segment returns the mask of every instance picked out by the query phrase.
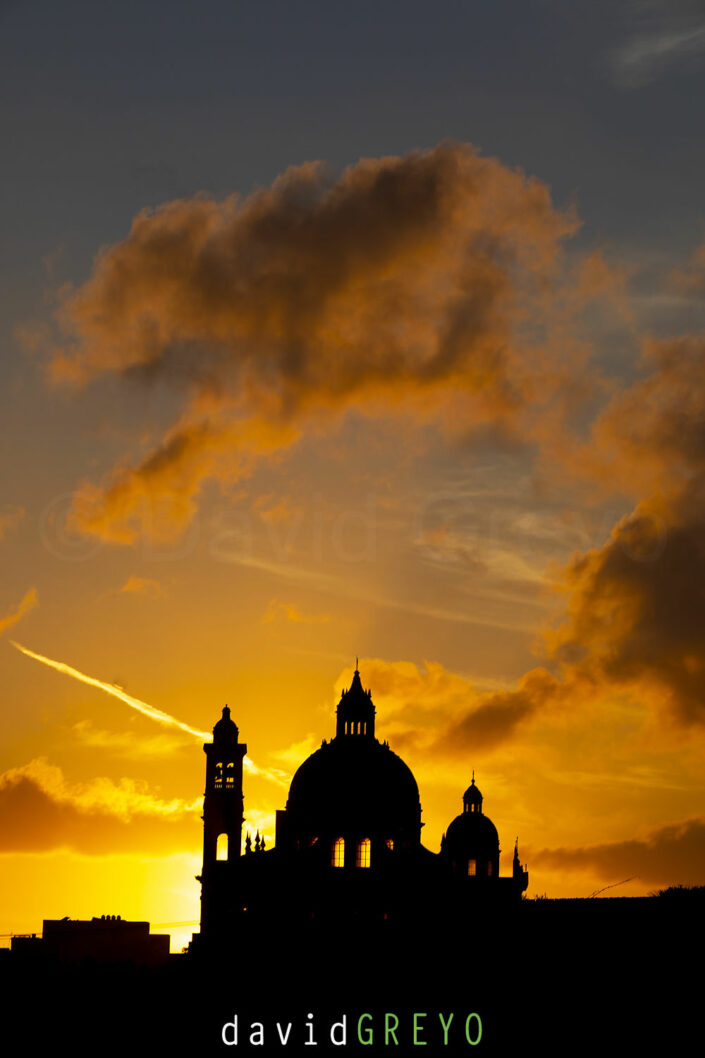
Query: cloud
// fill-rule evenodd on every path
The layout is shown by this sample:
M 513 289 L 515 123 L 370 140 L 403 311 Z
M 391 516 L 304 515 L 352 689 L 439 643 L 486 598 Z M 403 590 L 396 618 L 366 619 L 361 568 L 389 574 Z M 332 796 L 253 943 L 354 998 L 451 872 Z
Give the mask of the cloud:
M 453 758 L 467 755 L 469 750 L 488 752 L 515 736 L 522 725 L 528 723 L 539 710 L 563 699 L 569 688 L 544 669 L 538 668 L 524 675 L 514 688 L 492 691 L 480 690 L 469 679 L 447 670 L 443 665 L 426 661 L 422 670 L 411 662 L 386 662 L 381 659 L 362 659 L 360 669 L 364 684 L 373 687 L 375 703 L 384 705 L 385 730 L 396 747 L 421 750 L 433 757 Z M 336 693 L 341 693 L 352 681 L 352 668 L 343 671 L 336 684 Z
M 50 364 L 53 378 L 85 386 L 103 374 L 123 376 L 140 386 L 169 385 L 179 404 L 175 420 L 152 450 L 115 468 L 101 481 L 81 484 L 70 518 L 74 529 L 122 544 L 181 532 L 198 509 L 200 489 L 208 477 L 227 483 L 250 476 L 259 458 L 289 448 L 311 427 L 323 428 L 349 409 L 388 414 L 398 410 L 452 431 L 448 407 L 463 408 L 461 419 L 542 451 L 555 478 L 561 460 L 566 478 L 588 484 L 600 499 L 616 494 L 632 508 L 600 546 L 580 554 L 552 578 L 565 593 L 565 617 L 545 638 L 543 662 L 510 688 L 483 693 L 445 673 L 446 699 L 436 698 L 431 669 L 412 678 L 395 670 L 396 691 L 409 706 L 412 690 L 400 688 L 403 676 L 436 719 L 435 747 L 444 753 L 469 744 L 491 748 L 518 734 L 539 712 L 589 693 L 598 698 L 616 686 L 643 696 L 644 704 L 685 725 L 705 720 L 703 555 L 705 511 L 705 337 L 694 335 L 645 343 L 640 377 L 617 392 L 589 427 L 585 402 L 596 380 L 589 368 L 590 343 L 578 341 L 570 327 L 589 299 L 612 293 L 614 273 L 599 254 L 580 255 L 568 269 L 561 246 L 579 227 L 574 215 L 554 209 L 546 186 L 456 143 L 445 143 L 427 152 L 361 161 L 335 177 L 318 162 L 290 169 L 268 187 L 246 197 L 183 199 L 137 216 L 125 241 L 102 252 L 88 281 L 65 297 L 59 318 L 64 334 Z M 418 538 L 429 555 L 457 565 L 477 563 L 446 526 Z M 297 512 L 264 496 L 255 505 L 268 525 L 296 524 Z M 473 621 L 467 612 L 418 603 L 403 609 L 438 619 Z M 304 617 L 292 604 L 275 602 L 264 619 Z M 229 560 L 272 571 L 275 564 L 236 553 Z M 282 576 L 312 579 L 293 562 L 276 564 Z M 538 575 L 497 553 L 506 573 Z M 329 575 L 316 572 L 320 584 L 333 583 Z
M 705 21 L 700 4 L 691 0 L 643 0 L 637 6 L 637 17 L 630 36 L 613 52 L 613 69 L 619 83 L 630 88 L 643 87 L 674 66 L 687 69 L 705 52 Z
M 198 841 L 198 815 L 202 808 L 201 799 L 187 803 L 179 798 L 164 802 L 144 784 L 125 778 L 116 783 L 106 778 L 97 778 L 88 783 L 69 783 L 60 769 L 40 758 L 0 775 L 0 851 L 34 851 L 63 848 L 96 854 L 127 850 L 169 851 Z
M 640 365 L 649 372 L 614 396 L 595 421 L 589 444 L 583 454 L 588 475 L 624 492 L 642 497 L 656 493 L 671 494 L 688 486 L 690 481 L 705 471 L 705 335 L 684 335 L 668 339 L 645 341 Z
M 629 686 L 647 702 L 656 703 L 670 718 L 682 724 L 705 723 L 705 596 L 701 590 L 705 579 L 705 338 L 687 336 L 666 341 L 647 342 L 643 363 L 653 370 L 614 398 L 595 424 L 592 439 L 593 474 L 600 470 L 623 488 L 646 496 L 617 524 L 603 545 L 575 557 L 564 572 L 563 588 L 567 596 L 567 614 L 561 625 L 546 634 L 546 646 L 552 658 L 562 664 L 564 673 L 592 682 L 598 690 L 607 686 Z
M 133 467 L 116 467 L 101 486 L 85 481 L 77 490 L 66 523 L 71 531 L 92 535 L 116 544 L 129 545 L 141 537 L 170 542 L 179 537 L 198 509 L 198 495 L 204 481 L 211 476 L 225 482 L 248 477 L 257 457 L 293 443 L 299 435 L 292 427 L 263 420 L 248 420 L 235 424 L 229 423 L 227 411 L 212 415 L 207 423 L 181 423 L 167 433 L 157 448 Z
M 16 608 L 4 616 L 0 618 L 0 635 L 8 629 L 17 623 L 28 613 L 38 605 L 38 596 L 35 588 L 31 588 L 26 593 Z
M 477 704 L 460 718 L 451 721 L 435 740 L 433 749 L 446 755 L 466 755 L 469 749 L 486 750 L 494 748 L 514 736 L 518 727 L 533 717 L 540 709 L 544 709 L 567 693 L 567 688 L 545 669 L 537 668 L 525 674 L 518 682 L 516 688 L 478 696 Z
M 705 337 L 686 336 L 665 341 L 647 341 L 642 362 L 648 372 L 615 396 L 594 423 L 588 444 L 574 452 L 573 468 L 602 488 L 644 496 L 614 527 L 602 545 L 575 555 L 563 570 L 555 572 L 552 583 L 565 596 L 564 618 L 545 630 L 538 648 L 547 664 L 524 675 L 513 688 L 479 695 L 468 682 L 463 690 L 444 673 L 444 699 L 429 693 L 429 679 L 415 672 L 405 690 L 396 671 L 394 694 L 424 702 L 435 701 L 437 734 L 432 749 L 445 755 L 475 747 L 489 749 L 516 735 L 524 725 L 543 710 L 607 697 L 616 690 L 630 694 L 664 721 L 686 727 L 705 723 L 705 525 Z M 375 685 L 384 686 L 384 675 L 375 673 Z M 447 703 L 465 699 L 461 709 Z
M 563 847 L 554 849 L 530 850 L 526 853 L 537 868 L 548 868 L 558 871 L 592 871 L 607 882 L 629 876 L 636 876 L 642 882 L 656 886 L 681 885 L 701 885 L 705 876 L 705 820 L 697 818 L 657 828 L 643 838 L 573 848 Z
M 614 529 L 607 544 L 575 559 L 567 572 L 568 616 L 560 627 L 546 636 L 553 655 L 571 671 L 594 683 L 597 689 L 625 684 L 645 700 L 666 709 L 671 718 L 683 724 L 705 723 L 705 601 L 702 590 L 705 574 L 705 478 L 670 504 L 659 499 L 642 503 Z
M 603 545 L 574 556 L 557 582 L 566 599 L 564 618 L 544 631 L 537 649 L 546 656 L 550 667 L 538 667 L 525 674 L 513 688 L 478 695 L 468 683 L 463 713 L 450 715 L 439 699 L 437 720 L 439 732 L 432 749 L 447 755 L 473 748 L 491 748 L 516 735 L 524 724 L 545 710 L 579 705 L 582 700 L 606 698 L 617 690 L 630 694 L 665 722 L 687 727 L 705 724 L 705 473 L 699 470 L 685 481 L 642 501 L 616 525 Z M 672 433 L 667 414 L 653 423 L 654 464 L 659 464 L 670 441 L 684 452 L 692 450 L 692 466 L 698 463 L 696 437 L 689 434 L 687 401 L 679 433 Z M 649 462 L 649 448 L 643 447 L 643 463 Z M 673 482 L 678 482 L 678 471 L 672 471 Z M 418 689 L 422 702 L 425 688 Z M 691 405 L 701 399 L 692 395 Z
M 574 471 L 603 490 L 644 497 L 615 525 L 602 545 L 576 554 L 563 569 L 555 571 L 551 582 L 564 599 L 564 616 L 544 631 L 536 649 L 546 664 L 525 674 L 513 687 L 480 693 L 470 681 L 427 662 L 425 672 L 380 661 L 366 662 L 366 675 L 378 695 L 387 694 L 398 706 L 398 744 L 419 745 L 445 758 L 474 749 L 490 750 L 521 735 L 523 728 L 546 710 L 574 708 L 588 699 L 597 702 L 619 693 L 628 694 L 663 723 L 688 728 L 705 725 L 705 435 L 705 336 L 686 335 L 668 340 L 646 341 L 642 359 L 643 374 L 615 395 L 593 424 L 588 443 L 568 453 Z M 448 543 L 443 533 L 434 543 L 435 548 Z
M 140 577 L 135 575 L 130 575 L 124 585 L 119 589 L 120 593 L 135 594 L 143 595 L 151 599 L 156 599 L 165 597 L 166 591 L 158 581 L 153 579 Z
M 179 532 L 193 517 L 201 484 L 208 476 L 224 481 L 245 477 L 258 457 L 293 444 L 307 424 L 338 415 L 353 406 L 372 413 L 398 408 L 447 423 L 442 402 L 463 397 L 472 422 L 498 421 L 520 438 L 531 434 L 531 424 L 521 423 L 523 408 L 550 404 L 564 384 L 572 346 L 563 332 L 559 350 L 547 338 L 553 292 L 566 287 L 560 247 L 579 227 L 574 215 L 554 209 L 547 186 L 461 144 L 444 143 L 429 151 L 361 161 L 334 177 L 320 162 L 290 168 L 270 186 L 247 197 L 217 201 L 202 195 L 138 214 L 127 239 L 99 254 L 91 279 L 65 297 L 59 317 L 64 337 L 51 360 L 52 379 L 84 385 L 102 374 L 124 375 L 144 385 L 169 385 L 182 401 L 178 417 L 156 447 L 133 465 L 119 466 L 101 483 L 81 486 L 72 514 L 73 527 L 125 545 L 141 534 Z M 595 296 L 594 267 L 588 279 L 571 276 L 572 298 Z

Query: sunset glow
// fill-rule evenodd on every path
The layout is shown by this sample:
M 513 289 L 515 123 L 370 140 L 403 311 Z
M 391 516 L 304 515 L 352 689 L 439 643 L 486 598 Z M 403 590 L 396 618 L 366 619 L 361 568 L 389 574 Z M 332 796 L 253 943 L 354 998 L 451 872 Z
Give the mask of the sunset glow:
M 280 5 L 175 6 L 69 4 L 4 5 L 0 47 L 7 84 L 6 253 L 0 299 L 4 324 L 0 622 L 3 693 L 0 717 L 0 934 L 40 930 L 42 918 L 116 913 L 170 925 L 174 950 L 186 943 L 198 919 L 204 751 L 226 703 L 245 743 L 244 832 L 275 844 L 275 821 L 299 764 L 335 734 L 335 708 L 356 664 L 376 706 L 377 734 L 411 767 L 420 787 L 424 845 L 436 852 L 474 771 L 503 842 L 499 873 L 509 871 L 515 835 L 530 877 L 528 896 L 644 895 L 670 885 L 705 885 L 705 234 L 701 227 L 705 32 L 691 5 L 631 3 L 597 19 L 592 5 L 494 4 Z M 325 853 L 325 863 L 375 868 L 376 847 L 359 835 Z

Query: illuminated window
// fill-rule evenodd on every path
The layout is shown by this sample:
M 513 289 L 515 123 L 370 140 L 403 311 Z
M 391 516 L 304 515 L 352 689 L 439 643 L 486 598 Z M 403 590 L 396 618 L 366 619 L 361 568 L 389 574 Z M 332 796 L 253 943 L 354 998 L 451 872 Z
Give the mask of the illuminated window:
M 217 837 L 216 856 L 216 860 L 220 861 L 224 861 L 228 859 L 228 836 L 226 833 L 222 833 Z
M 214 783 L 215 788 L 222 788 L 223 784 L 223 766 L 222 762 L 218 762 L 215 766 L 215 770 Z
M 358 843 L 356 853 L 356 867 L 370 868 L 370 851 L 371 843 L 369 838 L 365 838 Z
M 226 788 L 234 786 L 234 762 L 229 762 L 226 767 Z
M 344 839 L 341 837 L 334 842 L 332 850 L 331 863 L 332 866 L 342 868 L 344 865 L 344 858 L 345 844 Z
M 394 840 L 390 838 L 388 840 L 387 838 L 385 843 L 386 847 L 389 851 L 393 851 L 394 847 Z
M 492 877 L 493 869 L 492 861 L 488 861 L 488 864 L 487 875 Z
M 477 861 L 474 859 L 470 859 L 468 862 L 468 876 L 475 876 L 477 873 Z

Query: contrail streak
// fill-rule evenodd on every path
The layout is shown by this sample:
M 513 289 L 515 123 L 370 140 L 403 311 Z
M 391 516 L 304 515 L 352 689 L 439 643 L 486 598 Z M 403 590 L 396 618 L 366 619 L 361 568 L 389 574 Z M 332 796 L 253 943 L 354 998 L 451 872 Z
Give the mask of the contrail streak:
M 211 733 L 199 730 L 156 708 L 143 701 L 128 694 L 118 686 L 87 675 L 68 665 L 34 652 L 14 641 L 10 641 L 13 646 L 25 655 L 83 683 L 96 688 L 118 699 L 132 708 L 160 724 L 178 729 L 192 736 L 199 741 L 210 741 L 212 737 Z M 245 768 L 253 774 L 258 774 L 281 785 L 285 785 L 285 773 L 275 770 L 259 768 L 247 755 L 244 760 Z

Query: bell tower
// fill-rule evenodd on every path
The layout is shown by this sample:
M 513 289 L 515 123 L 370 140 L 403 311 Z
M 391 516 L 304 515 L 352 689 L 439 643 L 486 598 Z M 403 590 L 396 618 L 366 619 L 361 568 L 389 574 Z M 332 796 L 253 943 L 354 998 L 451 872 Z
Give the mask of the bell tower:
M 222 711 L 222 716 L 213 729 L 213 742 L 204 744 L 207 761 L 203 819 L 204 827 L 201 908 L 201 933 L 225 928 L 239 910 L 238 895 L 238 867 L 240 858 L 242 827 L 244 821 L 243 762 L 247 749 L 246 745 L 238 741 L 238 728 L 230 716 L 230 710 L 226 704 Z

